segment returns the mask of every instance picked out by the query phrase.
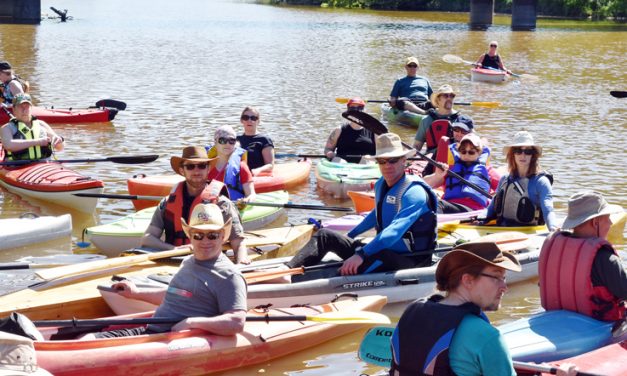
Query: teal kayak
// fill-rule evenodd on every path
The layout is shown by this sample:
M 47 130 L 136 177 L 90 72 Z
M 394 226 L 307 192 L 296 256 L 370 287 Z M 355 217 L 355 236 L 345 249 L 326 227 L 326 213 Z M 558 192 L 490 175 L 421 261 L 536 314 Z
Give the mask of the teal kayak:
M 317 185 L 324 191 L 332 195 L 336 198 L 348 198 L 347 191 L 363 191 L 371 189 L 374 182 L 380 178 L 381 174 L 377 164 L 338 163 L 329 161 L 326 159 L 321 159 L 316 166 L 315 173 L 317 181 Z
M 426 116 L 407 111 L 403 111 L 396 109 L 390 107 L 386 102 L 381 105 L 382 118 L 386 120 L 389 124 L 393 124 L 406 126 L 416 128 L 418 128 L 422 119 Z
M 139 247 L 141 239 L 149 224 L 157 206 L 135 212 L 113 222 L 87 228 L 84 233 L 96 247 L 103 253 L 110 257 L 116 256 L 123 251 L 134 248 Z M 283 214 L 284 209 L 279 207 L 254 206 L 250 205 L 240 211 L 243 226 L 245 230 L 254 230 L 265 226 L 275 220 Z M 265 193 L 257 194 L 255 201 L 257 202 L 283 204 L 287 203 L 289 199 L 289 195 L 287 191 L 275 191 Z

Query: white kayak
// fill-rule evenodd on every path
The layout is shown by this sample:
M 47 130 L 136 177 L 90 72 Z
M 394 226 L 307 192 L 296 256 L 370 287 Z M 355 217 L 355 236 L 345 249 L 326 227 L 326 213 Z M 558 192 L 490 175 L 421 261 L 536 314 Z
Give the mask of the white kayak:
M 47 216 L 25 215 L 20 218 L 12 218 L 0 219 L 0 250 L 15 248 L 46 241 L 70 235 L 72 231 L 72 223 L 70 214 L 65 214 L 60 216 Z

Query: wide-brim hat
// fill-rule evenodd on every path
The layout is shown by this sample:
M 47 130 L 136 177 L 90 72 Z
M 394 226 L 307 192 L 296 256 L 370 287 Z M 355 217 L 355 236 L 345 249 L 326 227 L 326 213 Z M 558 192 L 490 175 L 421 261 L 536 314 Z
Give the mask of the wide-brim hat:
M 508 145 L 503 148 L 503 152 L 506 156 L 509 152 L 510 148 L 515 147 L 533 147 L 537 152 L 539 158 L 542 154 L 542 146 L 535 144 L 533 137 L 529 132 L 525 131 L 520 131 L 515 134 L 512 143 Z
M 0 332 L 0 375 L 15 376 L 19 375 L 34 376 L 51 376 L 51 374 L 43 369 L 38 368 L 36 358 L 36 354 L 32 340 L 26 337 L 6 332 Z
M 455 90 L 451 85 L 446 84 L 441 86 L 435 91 L 431 94 L 430 101 L 432 104 L 436 104 L 439 95 L 444 94 L 453 94 L 457 95 L 458 94 Z
M 436 282 L 440 285 L 447 285 L 448 278 L 457 270 L 463 267 L 475 264 L 481 264 L 494 266 L 508 270 L 518 272 L 522 270 L 521 265 L 513 254 L 501 250 L 495 242 L 468 242 L 460 245 L 448 253 L 439 261 L 435 274 Z
M 217 158 L 209 158 L 206 150 L 204 147 L 196 146 L 188 146 L 183 149 L 181 158 L 177 156 L 172 156 L 170 161 L 171 167 L 174 171 L 176 173 L 180 175 L 179 169 L 182 163 L 186 161 L 190 161 L 198 163 L 206 162 L 208 163 Z
M 223 213 L 217 205 L 213 204 L 197 204 L 193 209 L 189 219 L 189 225 L 183 217 L 181 220 L 183 230 L 189 239 L 191 230 L 208 231 L 218 231 L 224 229 L 225 233 L 224 240 L 228 239 L 230 235 L 232 222 L 230 217 L 225 223 Z
M 568 213 L 561 228 L 568 229 L 572 229 L 584 223 L 589 220 L 600 216 L 613 214 L 622 212 L 624 210 L 618 205 L 610 205 L 599 192 L 589 191 L 574 194 L 569 198 L 568 205 Z
M 385 133 L 376 137 L 375 144 L 376 148 L 376 152 L 374 156 L 365 156 L 370 159 L 381 158 L 410 157 L 416 155 L 416 150 L 412 148 L 413 149 L 405 149 L 400 138 L 397 134 L 391 133 Z

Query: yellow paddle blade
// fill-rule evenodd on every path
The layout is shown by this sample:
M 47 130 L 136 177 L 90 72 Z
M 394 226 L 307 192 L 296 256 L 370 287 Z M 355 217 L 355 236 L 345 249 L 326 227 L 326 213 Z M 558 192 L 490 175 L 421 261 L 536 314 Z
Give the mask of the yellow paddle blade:
M 503 104 L 500 102 L 470 102 L 472 106 L 485 107 L 494 108 L 499 107 Z
M 335 101 L 338 103 L 343 104 L 347 104 L 349 100 L 349 98 L 337 97 L 339 98 L 335 98 Z
M 312 321 L 330 324 L 369 324 L 373 325 L 386 324 L 390 324 L 391 322 L 388 316 L 380 313 L 365 311 L 356 311 L 352 312 L 348 311 L 343 311 L 339 312 L 328 312 L 313 316 L 307 316 L 307 321 Z

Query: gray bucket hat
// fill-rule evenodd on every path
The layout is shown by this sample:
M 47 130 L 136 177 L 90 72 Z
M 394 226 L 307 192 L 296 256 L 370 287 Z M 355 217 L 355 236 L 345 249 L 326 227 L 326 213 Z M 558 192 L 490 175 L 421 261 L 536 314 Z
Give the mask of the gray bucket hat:
M 562 227 L 566 229 L 572 229 L 584 223 L 589 220 L 600 216 L 613 214 L 622 212 L 622 208 L 617 205 L 610 205 L 599 192 L 589 191 L 585 191 L 574 194 L 570 197 L 568 203 L 568 213 Z

